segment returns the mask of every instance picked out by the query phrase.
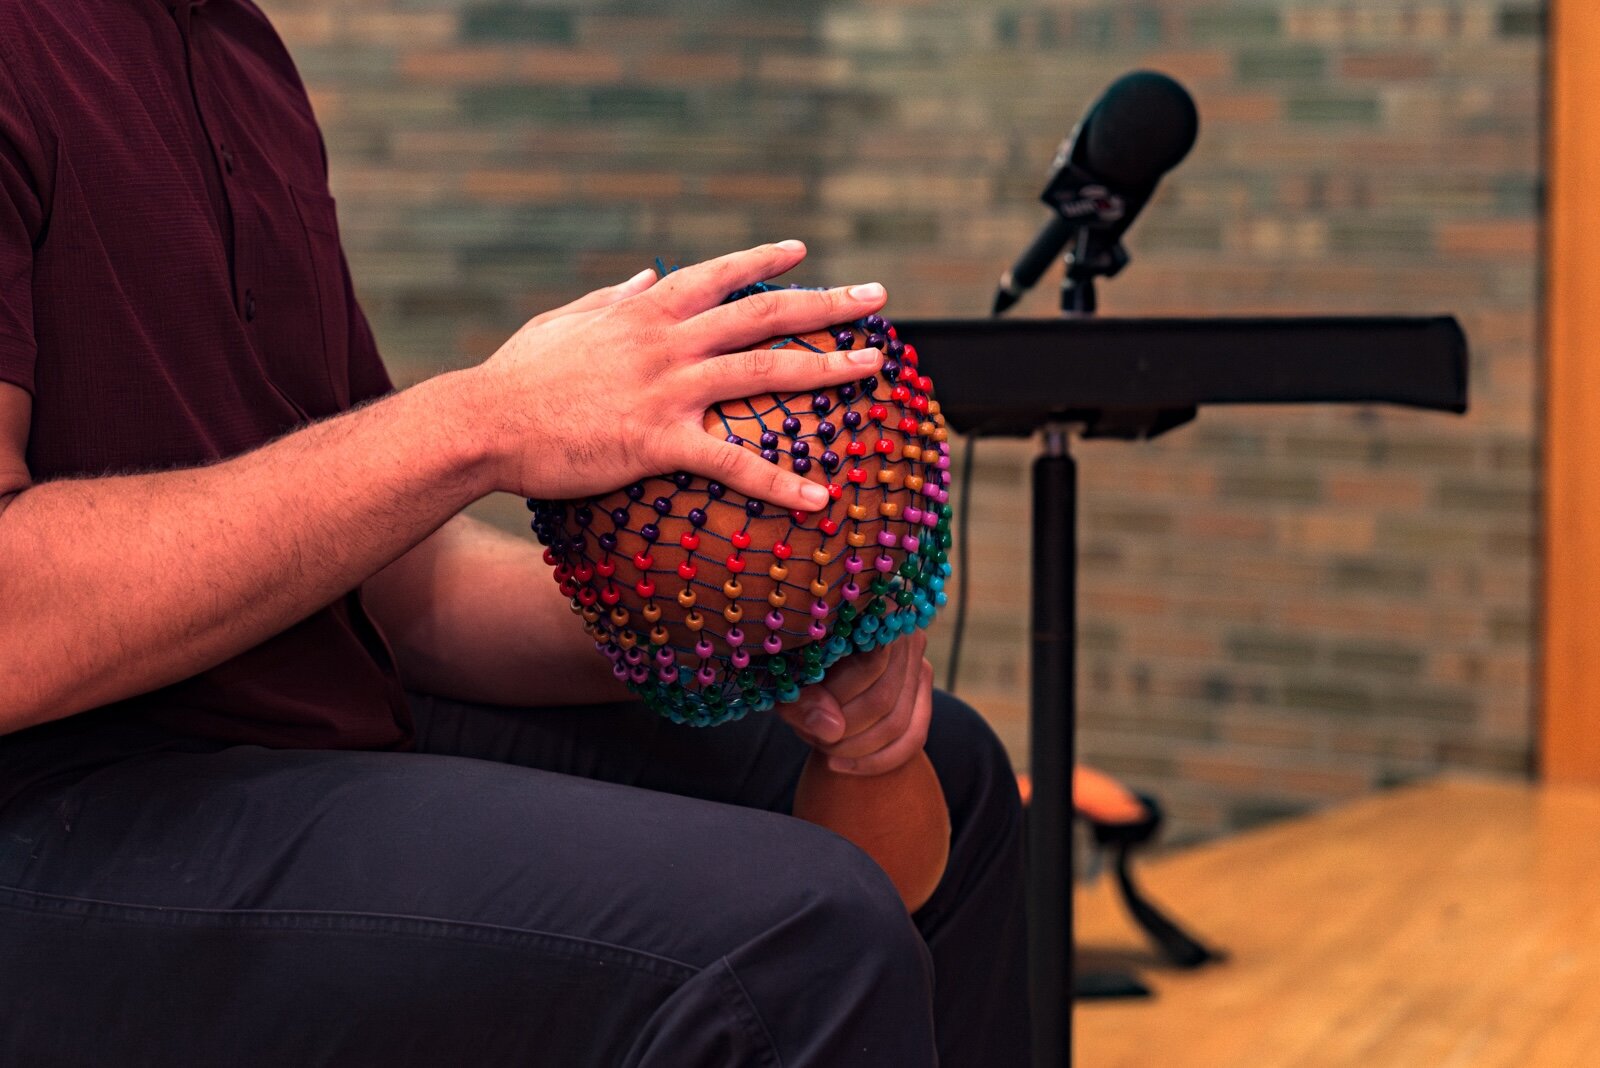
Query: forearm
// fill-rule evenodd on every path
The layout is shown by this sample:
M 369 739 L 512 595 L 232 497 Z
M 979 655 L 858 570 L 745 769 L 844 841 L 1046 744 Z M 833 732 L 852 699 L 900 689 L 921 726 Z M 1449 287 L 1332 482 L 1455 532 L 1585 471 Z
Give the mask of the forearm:
M 466 504 L 489 491 L 488 460 L 475 440 L 470 372 L 458 372 L 296 432 L 247 454 L 203 468 L 45 483 L 21 490 L 0 515 L 0 733 L 67 715 L 180 680 L 243 651 L 330 603 L 424 538 Z
M 391 641 L 407 686 L 444 697 L 514 706 L 594 703 L 627 698 L 628 690 L 611 676 L 609 662 L 599 654 L 558 588 L 536 545 L 466 517 L 458 517 L 364 584 L 365 603 Z

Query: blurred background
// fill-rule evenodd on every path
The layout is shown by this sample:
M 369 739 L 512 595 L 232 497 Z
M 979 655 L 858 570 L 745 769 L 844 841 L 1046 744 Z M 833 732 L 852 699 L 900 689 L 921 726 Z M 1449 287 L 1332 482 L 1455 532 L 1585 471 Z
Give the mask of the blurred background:
M 298 62 L 327 138 L 342 235 L 361 300 L 400 384 L 487 357 L 525 318 L 664 258 L 681 264 L 764 240 L 802 237 L 812 254 L 793 280 L 822 285 L 879 279 L 889 287 L 891 317 L 985 315 L 996 278 L 1047 217 L 1037 198 L 1054 146 L 1112 79 L 1137 66 L 1169 72 L 1193 92 L 1201 113 L 1200 142 L 1128 234 L 1133 266 L 1099 290 L 1106 314 L 1456 313 L 1472 344 L 1472 412 L 1464 420 L 1381 408 L 1207 409 L 1196 423 L 1151 444 L 1082 444 L 1081 655 L 1082 757 L 1163 798 L 1172 842 L 1206 839 L 1450 769 L 1525 777 L 1534 759 L 1540 397 L 1537 359 L 1544 12 L 1532 0 L 989 0 L 838 0 L 554 3 L 550 0 L 261 0 Z M 970 621 L 959 692 L 991 718 L 1021 769 L 1026 763 L 1027 443 L 984 443 L 977 458 L 972 510 Z M 520 500 L 489 500 L 479 511 L 514 530 L 526 526 Z M 1013 314 L 1054 315 L 1056 272 Z M 933 642 L 941 660 L 950 641 L 947 611 Z

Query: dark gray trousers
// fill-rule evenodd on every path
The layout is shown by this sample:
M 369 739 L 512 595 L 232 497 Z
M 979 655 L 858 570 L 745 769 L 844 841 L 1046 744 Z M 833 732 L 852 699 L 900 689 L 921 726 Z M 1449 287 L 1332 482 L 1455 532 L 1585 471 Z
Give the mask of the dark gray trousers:
M 634 704 L 516 711 L 417 697 L 417 753 L 281 750 L 202 743 L 86 716 L 0 738 L 0 782 L 32 784 L 0 805 L 0 1065 L 581 1066 L 1012 1066 L 1028 1061 L 1020 810 L 1011 769 L 993 733 L 968 706 L 939 693 L 927 748 L 951 804 L 954 833 L 950 870 L 928 904 L 909 919 L 883 872 L 844 839 L 787 815 L 806 747 L 767 715 L 707 730 L 674 726 Z

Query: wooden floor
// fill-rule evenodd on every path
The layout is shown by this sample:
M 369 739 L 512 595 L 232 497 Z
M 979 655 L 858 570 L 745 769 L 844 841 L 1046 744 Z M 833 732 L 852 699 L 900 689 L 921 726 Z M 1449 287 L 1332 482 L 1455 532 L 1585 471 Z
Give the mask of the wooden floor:
M 1600 790 L 1451 779 L 1392 792 L 1326 814 L 1282 824 L 1151 862 L 1142 868 L 1145 888 L 1196 934 L 1230 952 L 1230 960 L 1189 974 L 1156 968 L 1104 876 L 1079 894 L 1078 932 L 1087 964 L 1132 960 L 1158 995 L 1149 1001 L 1080 1004 L 1076 1018 L 1075 1062 L 1079 1068 L 1340 1066 L 1426 1068 L 1600 1066 Z

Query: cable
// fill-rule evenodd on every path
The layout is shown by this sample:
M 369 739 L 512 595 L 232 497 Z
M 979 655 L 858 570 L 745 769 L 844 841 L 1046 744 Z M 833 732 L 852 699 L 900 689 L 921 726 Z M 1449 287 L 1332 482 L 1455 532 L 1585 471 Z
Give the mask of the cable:
M 961 651 L 968 607 L 968 538 L 969 522 L 972 511 L 970 497 L 976 440 L 976 435 L 968 435 L 963 453 L 959 495 L 959 515 L 957 521 L 956 558 L 957 603 L 947 667 L 945 691 L 954 694 L 956 689 Z

